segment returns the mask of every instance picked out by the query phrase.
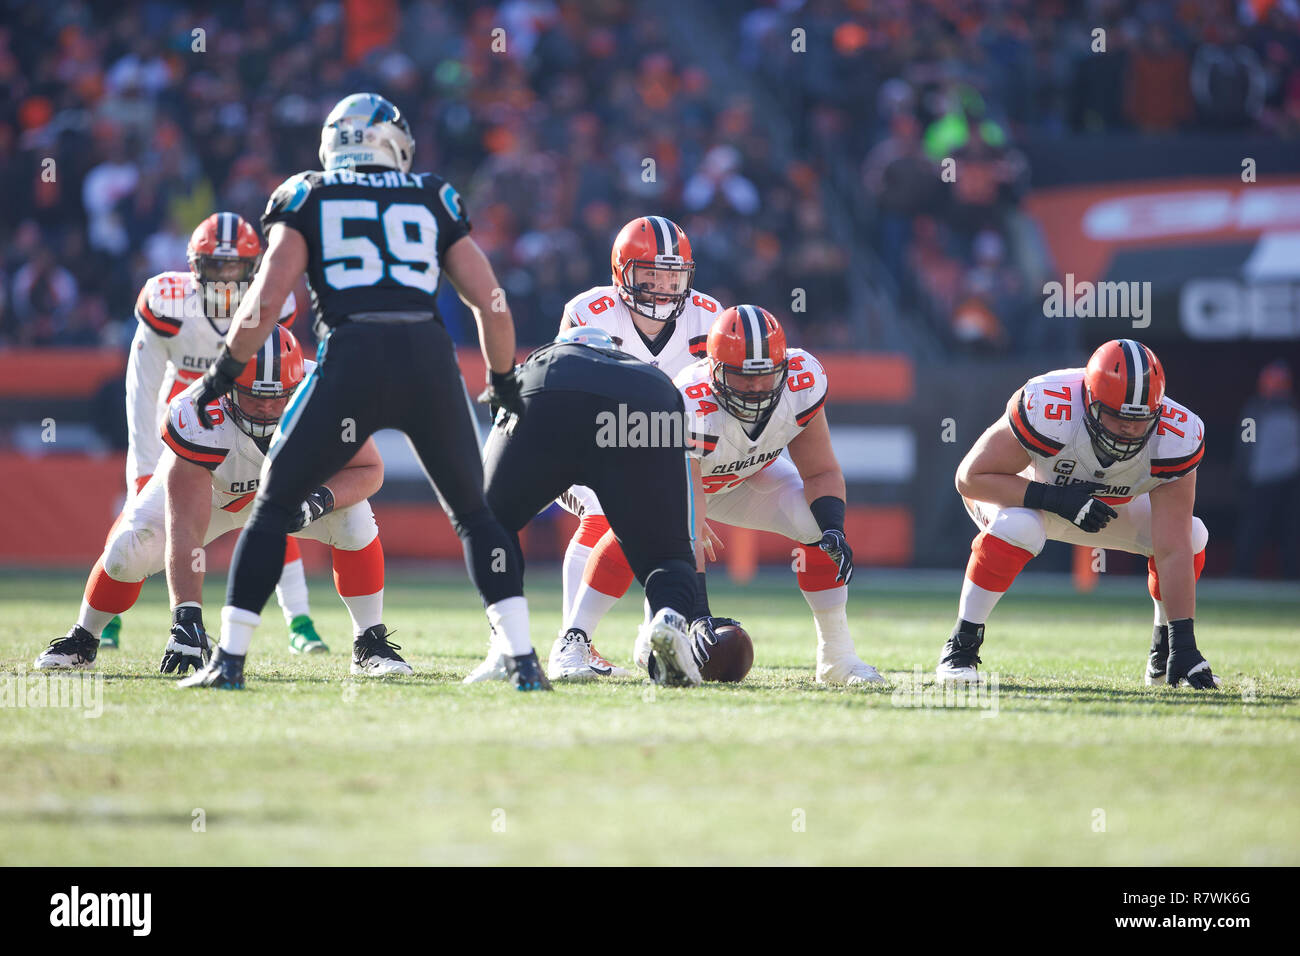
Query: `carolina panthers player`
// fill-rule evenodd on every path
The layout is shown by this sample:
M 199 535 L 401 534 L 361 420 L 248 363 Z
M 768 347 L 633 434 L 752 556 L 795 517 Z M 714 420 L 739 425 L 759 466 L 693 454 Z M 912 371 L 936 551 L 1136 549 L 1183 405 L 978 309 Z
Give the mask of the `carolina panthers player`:
M 217 420 L 211 431 L 201 427 L 191 396 L 184 391 L 170 402 L 160 433 L 164 446 L 155 475 L 129 503 L 89 577 L 77 623 L 37 658 L 37 669 L 86 668 L 95 663 L 101 630 L 112 616 L 128 610 L 138 598 L 145 578 L 166 568 L 173 622 L 161 669 L 164 673 L 197 669 L 208 659 L 209 647 L 201 605 L 204 564 L 195 558 L 210 541 L 244 524 L 261 473 L 266 446 L 289 398 L 305 375 L 300 346 L 287 328 L 277 328 L 231 389 L 209 411 Z M 331 544 L 337 588 L 352 618 L 357 643 L 369 646 L 387 635 L 382 622 L 384 562 L 377 526 L 366 499 L 382 485 L 383 465 L 373 442 L 366 441 L 343 468 L 309 496 L 293 526 L 295 535 Z M 362 674 L 411 673 L 409 665 L 380 656 L 355 661 L 353 671 Z
M 987 618 L 1024 566 L 1051 540 L 1145 555 L 1148 559 L 1148 588 L 1154 602 L 1155 622 L 1145 681 L 1207 690 L 1221 683 L 1197 647 L 1194 633 L 1195 583 L 1203 567 L 1209 531 L 1194 513 L 1197 469 L 1204 456 L 1204 428 L 1198 416 L 1165 395 L 1166 375 L 1154 351 L 1133 339 L 1111 340 L 1095 350 L 1086 367 L 1053 371 L 1030 380 L 1009 399 L 1006 416 L 988 428 L 960 464 L 955 483 L 977 528 L 959 602 L 957 623 L 942 652 L 936 675 L 943 681 L 976 682 Z
M 140 493 L 155 470 L 164 446 L 158 429 L 165 419 L 169 401 L 199 378 L 217 356 L 229 323 L 262 254 L 262 244 L 254 227 L 233 212 L 217 212 L 206 218 L 193 232 L 186 247 L 190 272 L 164 272 L 147 279 L 134 306 L 137 325 L 129 355 L 126 383 L 128 433 L 127 482 L 129 496 Z M 290 649 L 301 654 L 329 651 L 317 632 L 311 617 L 305 573 L 297 542 L 289 539 L 284 566 L 276 591 L 290 631 Z M 115 616 L 104 628 L 100 648 L 117 648 L 121 619 Z M 297 315 L 297 303 L 291 291 L 280 313 L 280 322 L 291 326 Z
M 698 595 L 692 627 L 697 642 L 716 643 L 715 628 L 731 620 L 712 617 L 704 584 L 704 521 L 779 533 L 798 544 L 797 580 L 813 615 L 817 636 L 815 679 L 819 683 L 853 685 L 885 682 L 878 671 L 858 658 L 847 620 L 848 585 L 853 569 L 852 551 L 845 536 L 846 485 L 831 445 L 824 407 L 828 392 L 827 374 L 810 352 L 787 348 L 784 331 L 769 312 L 751 304 L 728 308 L 713 324 L 707 340 L 707 357 L 687 367 L 673 380 L 683 396 L 691 432 L 691 468 L 695 487 Z M 635 655 L 638 666 L 647 667 L 648 646 L 639 640 Z
M 531 644 L 521 570 L 509 537 L 485 502 L 478 436 L 451 339 L 437 314 L 436 295 L 444 271 L 473 312 L 489 370 L 486 399 L 513 412 L 521 408 L 514 368 L 515 337 L 512 318 L 488 260 L 470 234 L 470 223 L 455 188 L 434 174 L 410 172 L 414 143 L 406 118 L 385 98 L 366 92 L 343 98 L 325 120 L 319 153 L 324 170 L 295 174 L 273 193 L 263 218 L 269 248 L 249 291 L 240 304 L 220 356 L 196 387 L 196 404 L 202 409 L 211 397 L 224 393 L 264 342 L 288 291 L 305 270 L 321 337 L 317 367 L 286 412 L 271 443 L 268 468 L 236 548 L 223 616 L 221 644 L 205 669 L 182 686 L 233 686 L 279 571 L 277 557 L 302 504 L 317 486 L 355 455 L 356 445 L 381 428 L 395 428 L 406 433 L 463 544 L 470 576 L 481 595 L 492 630 L 511 651 L 506 665 L 518 690 L 541 690 L 546 680 Z M 397 655 L 388 645 L 364 648 L 366 654 Z
M 690 240 L 679 225 L 665 217 L 652 215 L 636 218 L 620 229 L 611 249 L 611 284 L 589 289 L 567 302 L 559 330 L 596 326 L 608 333 L 617 348 L 673 377 L 693 361 L 704 356 L 709 329 L 723 309 L 716 299 L 692 287 L 695 267 Z M 551 680 L 576 680 L 627 674 L 597 653 L 590 639 L 597 624 L 629 588 L 635 575 L 611 530 L 602 505 L 590 487 L 574 486 L 559 501 L 581 520 L 566 549 L 563 566 L 563 625 L 547 662 Z M 500 672 L 490 657 L 478 673 L 481 677 Z

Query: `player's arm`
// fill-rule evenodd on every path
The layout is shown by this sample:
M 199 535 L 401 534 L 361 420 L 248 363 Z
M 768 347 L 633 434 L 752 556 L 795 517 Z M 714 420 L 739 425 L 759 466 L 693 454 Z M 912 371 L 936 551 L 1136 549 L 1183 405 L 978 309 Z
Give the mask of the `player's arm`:
M 1032 463 L 1029 454 L 1015 436 L 1005 415 L 986 430 L 962 460 L 956 472 L 956 488 L 964 497 L 1005 507 L 1022 507 L 1030 481 L 1018 474 Z
M 165 347 L 158 335 L 146 329 L 144 323 L 138 323 L 130 349 L 126 379 L 126 407 L 129 442 L 126 471 L 128 490 L 137 494 L 153 472 L 162 454 L 163 446 L 158 426 L 158 411 L 159 393 L 166 369 L 168 359 Z
M 845 533 L 846 501 L 846 483 L 832 447 L 825 411 L 819 411 L 787 446 L 791 457 L 803 481 L 805 498 L 822 534 L 818 546 L 837 563 L 837 580 L 847 584 L 851 578 L 853 569 L 852 550 L 848 545 Z
M 515 363 L 515 329 L 511 312 L 489 261 L 474 239 L 467 235 L 453 243 L 445 252 L 443 270 L 475 318 L 482 352 L 491 372 L 503 375 L 512 371 Z
M 173 608 L 188 602 L 201 604 L 204 571 L 194 569 L 204 567 L 204 562 L 196 562 L 196 552 L 202 548 L 208 528 L 212 503 L 212 472 L 202 465 L 185 460 L 169 452 L 159 464 L 166 490 L 165 526 L 167 583 Z
M 349 507 L 366 499 L 377 492 L 383 484 L 383 461 L 372 438 L 368 438 L 352 460 L 325 483 L 309 494 L 301 506 L 299 515 L 289 528 L 291 532 L 298 531 L 336 509 Z
M 1150 492 L 1152 543 L 1162 600 L 1171 620 L 1190 619 L 1195 616 L 1195 580 L 1192 538 L 1196 483 L 1196 471 L 1160 486 Z
M 206 372 L 193 396 L 200 423 L 207 429 L 214 426 L 206 410 L 209 403 L 230 389 L 248 361 L 253 357 L 277 324 L 285 301 L 308 265 L 307 245 L 301 233 L 281 221 L 270 225 L 267 251 L 258 271 L 235 313 L 220 354 Z

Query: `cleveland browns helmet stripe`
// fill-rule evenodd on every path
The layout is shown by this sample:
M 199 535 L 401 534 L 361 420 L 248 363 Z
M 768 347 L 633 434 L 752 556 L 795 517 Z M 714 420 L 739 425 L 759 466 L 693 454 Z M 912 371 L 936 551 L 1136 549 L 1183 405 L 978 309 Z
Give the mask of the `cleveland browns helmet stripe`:
M 1126 376 L 1131 385 L 1129 400 L 1130 405 L 1138 406 L 1146 404 L 1145 399 L 1149 392 L 1150 365 L 1145 348 L 1132 340 L 1120 340 L 1124 351 L 1126 362 Z
M 679 255 L 678 246 L 677 227 L 663 216 L 649 216 L 648 219 L 655 228 L 658 255 Z
M 1162 412 L 1165 389 L 1165 378 L 1162 366 L 1153 352 L 1143 344 L 1131 339 L 1107 341 L 1092 354 L 1084 373 L 1084 420 L 1095 449 L 1102 458 L 1117 461 L 1129 460 L 1139 453 L 1154 432 Z M 1122 421 L 1145 423 L 1141 433 L 1114 431 L 1103 422 L 1103 415 Z

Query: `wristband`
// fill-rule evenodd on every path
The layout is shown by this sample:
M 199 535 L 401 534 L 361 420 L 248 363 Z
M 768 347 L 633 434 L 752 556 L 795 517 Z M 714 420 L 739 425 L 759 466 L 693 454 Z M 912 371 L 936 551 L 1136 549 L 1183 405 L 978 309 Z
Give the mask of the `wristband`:
M 846 505 L 844 500 L 827 494 L 815 500 L 809 505 L 811 512 L 821 531 L 834 530 L 843 532 L 845 523 Z
M 1196 649 L 1196 644 L 1194 632 L 1194 621 L 1191 617 L 1186 619 L 1170 620 L 1169 625 L 1169 648 L 1171 652 Z

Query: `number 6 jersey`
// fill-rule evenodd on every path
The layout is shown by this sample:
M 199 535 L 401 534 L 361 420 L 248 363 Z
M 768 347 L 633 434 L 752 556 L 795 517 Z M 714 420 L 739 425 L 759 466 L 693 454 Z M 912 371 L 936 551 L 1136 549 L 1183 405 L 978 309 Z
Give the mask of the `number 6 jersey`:
M 1201 420 L 1187 408 L 1166 397 L 1163 402 L 1160 421 L 1148 442 L 1134 458 L 1103 465 L 1094 449 L 1084 419 L 1083 368 L 1053 371 L 1031 379 L 1008 401 L 1007 414 L 1013 433 L 1031 456 L 1031 464 L 1021 475 L 1048 484 L 1063 485 L 1081 482 L 1099 482 L 1105 486 L 1096 496 L 1109 504 L 1122 505 L 1167 481 L 1177 479 L 1194 471 L 1204 455 L 1204 430 Z
M 457 191 L 433 173 L 405 173 L 373 166 L 298 173 L 274 191 L 261 221 L 268 238 L 271 225 L 280 221 L 301 233 L 308 246 L 308 280 L 316 321 L 332 328 L 356 313 L 431 313 L 437 318 L 435 298 L 441 275 L 442 258 L 451 245 L 469 233 L 471 226 Z

